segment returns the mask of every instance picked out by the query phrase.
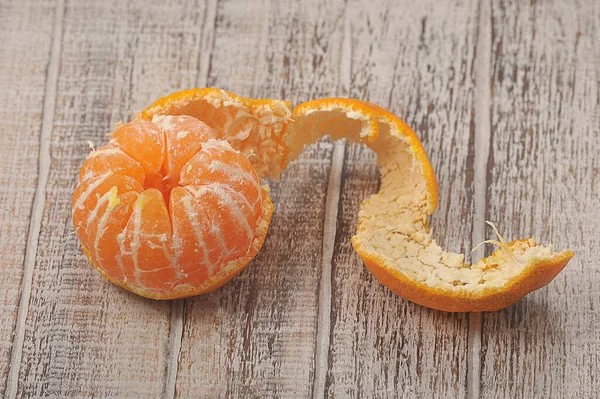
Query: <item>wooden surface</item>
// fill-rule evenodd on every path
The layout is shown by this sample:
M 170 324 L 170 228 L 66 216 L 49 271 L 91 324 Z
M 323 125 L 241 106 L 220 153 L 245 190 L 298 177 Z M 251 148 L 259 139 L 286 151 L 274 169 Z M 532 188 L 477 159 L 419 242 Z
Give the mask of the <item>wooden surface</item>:
M 2 315 L 0 323 L 0 376 L 0 397 L 5 393 L 19 305 L 24 266 L 26 261 L 32 266 L 34 261 L 26 252 L 32 252 L 27 246 L 37 246 L 37 242 L 28 240 L 30 221 L 33 217 L 32 207 L 36 198 L 36 189 L 38 177 L 38 156 L 40 149 L 46 79 L 53 33 L 53 15 L 56 6 L 53 0 L 41 2 L 26 1 L 3 5 L 0 15 L 0 94 L 0 143 L 0 230 L 0 311 Z
M 225 0 L 165 1 L 0 0 L 0 203 L 0 281 L 0 397 L 210 397 L 237 398 L 278 397 L 304 398 L 481 397 L 594 397 L 600 390 L 600 309 L 600 269 L 595 248 L 600 237 L 600 160 L 600 4 L 595 0 L 562 1 L 381 1 L 374 5 L 359 0 L 261 1 Z M 489 233 L 483 220 L 494 220 L 507 238 L 531 236 L 577 252 L 576 258 L 551 284 L 504 311 L 481 314 L 451 314 L 425 309 L 396 297 L 370 276 L 349 243 L 360 202 L 378 188 L 374 154 L 361 146 L 324 141 L 308 149 L 272 187 L 275 212 L 267 241 L 256 260 L 228 285 L 212 293 L 187 300 L 155 303 L 107 284 L 89 265 L 77 245 L 70 219 L 70 198 L 89 140 L 102 145 L 115 122 L 128 120 L 153 100 L 172 91 L 197 86 L 216 86 L 247 96 L 285 98 L 298 102 L 326 96 L 350 96 L 378 103 L 407 120 L 424 142 L 440 182 L 440 208 L 431 220 L 435 237 L 445 246 L 464 253 Z
M 532 236 L 554 243 L 558 248 L 569 247 L 577 253 L 576 261 L 550 284 L 506 310 L 484 315 L 482 322 L 482 348 L 481 397 L 532 397 L 541 391 L 545 397 L 596 397 L 600 391 L 600 308 L 597 303 L 600 293 L 600 268 L 596 246 L 600 237 L 600 162 L 597 155 L 600 150 L 600 24 L 600 2 L 583 1 L 566 8 L 561 1 L 548 1 L 545 5 L 495 2 L 492 9 L 493 25 L 492 98 L 491 139 L 487 218 L 501 221 L 507 236 Z M 510 163 L 512 168 L 502 167 Z

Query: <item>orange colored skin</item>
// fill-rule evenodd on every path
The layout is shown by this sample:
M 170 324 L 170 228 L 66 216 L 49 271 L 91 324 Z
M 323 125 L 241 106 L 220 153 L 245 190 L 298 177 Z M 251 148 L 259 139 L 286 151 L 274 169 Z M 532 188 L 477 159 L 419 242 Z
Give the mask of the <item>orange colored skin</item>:
M 411 151 L 422 167 L 422 171 L 429 194 L 428 201 L 428 210 L 430 215 L 437 209 L 439 192 L 437 179 L 435 173 L 422 144 L 415 132 L 403 121 L 390 112 L 379 106 L 365 101 L 346 98 L 326 98 L 305 102 L 295 107 L 292 112 L 292 119 L 298 121 L 304 116 L 319 109 L 325 109 L 332 106 L 343 110 L 360 113 L 371 120 L 375 126 L 369 127 L 374 131 L 373 136 L 366 138 L 371 142 L 377 139 L 379 132 L 376 122 L 384 122 L 396 127 L 403 137 L 409 144 Z
M 171 115 L 170 109 L 180 103 L 186 103 L 213 97 L 217 98 L 226 96 L 236 102 L 239 102 L 243 107 L 250 108 L 258 108 L 263 106 L 268 107 L 275 107 L 281 101 L 269 99 L 255 99 L 242 97 L 230 92 L 221 89 L 213 88 L 194 88 L 173 93 L 156 101 L 139 114 L 139 119 L 146 120 L 151 120 L 156 115 Z M 291 107 L 291 101 L 284 102 L 289 110 Z
M 385 260 L 376 257 L 365 251 L 353 241 L 353 245 L 363 260 L 370 272 L 388 288 L 396 294 L 412 302 L 430 308 L 450 312 L 470 312 L 493 311 L 507 307 L 521 300 L 525 295 L 550 283 L 563 269 L 574 255 L 573 251 L 564 251 L 559 257 L 552 260 L 541 260 L 528 267 L 520 274 L 511 278 L 504 286 L 496 288 L 484 288 L 468 296 L 459 296 L 456 292 L 439 288 L 433 288 L 424 284 L 408 279 L 405 275 L 386 264 Z M 508 244 L 510 245 L 527 240 L 517 240 Z
M 569 250 L 554 256 L 551 260 L 537 261 L 499 288 L 485 288 L 466 295 L 462 293 L 437 287 L 432 287 L 410 279 L 401 272 L 388 265 L 384 258 L 363 248 L 357 238 L 353 237 L 352 244 L 370 272 L 394 293 L 408 300 L 427 307 L 450 312 L 489 311 L 501 309 L 518 301 L 528 293 L 549 283 L 566 265 L 575 254 Z M 296 121 L 318 110 L 333 108 L 361 114 L 365 119 L 383 122 L 395 128 L 409 145 L 411 153 L 421 166 L 428 193 L 427 204 L 427 214 L 432 214 L 438 206 L 438 183 L 433 168 L 417 135 L 406 123 L 388 111 L 376 105 L 364 101 L 341 98 L 328 98 L 306 102 L 294 108 L 292 118 Z M 368 141 L 374 141 L 379 133 L 379 128 L 369 127 L 371 131 Z M 526 240 L 517 240 L 512 244 Z

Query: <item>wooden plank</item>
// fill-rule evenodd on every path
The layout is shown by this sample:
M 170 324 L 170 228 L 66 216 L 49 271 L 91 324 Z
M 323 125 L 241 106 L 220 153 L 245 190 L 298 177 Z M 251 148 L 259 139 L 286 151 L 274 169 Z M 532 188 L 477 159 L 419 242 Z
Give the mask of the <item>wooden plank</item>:
M 267 397 L 306 398 L 312 394 L 314 377 L 318 298 L 322 256 L 323 221 L 333 145 L 329 142 L 322 142 L 309 149 L 285 171 L 280 182 L 271 183 L 275 211 L 267 240 L 256 260 L 239 276 L 223 288 L 212 293 L 186 301 L 182 346 L 176 392 L 178 397 Z M 208 82 L 210 86 L 222 87 L 246 96 L 286 97 L 298 101 L 334 95 L 337 89 L 343 14 L 343 1 L 257 2 L 251 7 L 243 0 L 219 2 L 214 49 Z
M 147 300 L 110 285 L 93 270 L 78 247 L 77 238 L 72 234 L 70 197 L 75 187 L 78 169 L 88 151 L 86 139 L 101 145 L 107 142 L 106 134 L 118 120 L 125 120 L 153 98 L 195 83 L 202 44 L 205 10 L 202 5 L 179 2 L 101 2 L 73 1 L 66 8 L 54 123 L 51 139 L 51 166 L 27 321 L 18 388 L 18 397 L 157 397 L 164 396 L 169 340 L 170 303 Z
M 486 232 L 487 223 L 485 223 L 487 210 L 486 206 L 488 163 L 490 151 L 491 131 L 490 113 L 491 103 L 491 45 L 492 31 L 489 22 L 491 15 L 491 6 L 489 1 L 480 1 L 478 9 L 478 35 L 476 47 L 476 55 L 474 64 L 476 89 L 474 110 L 475 114 L 474 120 L 475 130 L 473 166 L 473 220 L 472 243 L 477 245 L 487 239 Z M 480 398 L 481 350 L 481 330 L 482 312 L 470 312 L 469 317 L 469 322 L 467 372 L 467 398 L 471 399 Z M 485 247 L 473 254 L 471 262 L 477 262 L 490 253 L 490 248 Z
M 16 324 L 29 226 L 36 188 L 38 172 L 38 158 L 46 77 L 50 56 L 55 8 L 55 0 L 14 2 L 2 5 L 0 16 L 0 79 L 0 142 L 0 225 L 2 229 L 0 236 L 0 309 L 2 316 L 0 323 L 0 397 L 4 397 Z
M 600 3 L 591 0 L 568 3 L 557 1 L 535 2 L 507 1 L 492 2 L 493 60 L 492 152 L 490 159 L 488 202 L 488 218 L 496 222 L 507 239 L 531 235 L 541 241 L 554 243 L 556 249 L 572 248 L 576 253 L 574 260 L 553 282 L 506 310 L 483 315 L 482 397 L 528 398 L 533 397 L 596 397 L 600 389 L 598 366 L 600 362 L 600 315 L 597 304 L 600 293 L 600 267 L 597 260 L 598 226 L 600 222 L 598 188 L 600 177 L 598 126 L 600 119 L 600 26 Z
M 475 73 L 473 67 L 478 20 L 476 2 L 419 2 L 403 1 L 362 7 L 356 1 L 348 4 L 352 49 L 351 96 L 368 100 L 388 108 L 407 121 L 422 139 L 438 176 L 440 189 L 440 208 L 432 219 L 434 235 L 446 247 L 469 253 L 472 243 L 473 146 L 474 142 L 473 117 Z M 351 246 L 349 239 L 354 232 L 360 202 L 378 189 L 378 175 L 373 152 L 355 145 L 347 147 L 332 276 L 333 296 L 329 364 L 325 397 L 460 397 L 465 395 L 467 360 L 468 316 L 461 314 L 451 314 L 430 310 L 408 302 L 394 295 L 371 276 Z

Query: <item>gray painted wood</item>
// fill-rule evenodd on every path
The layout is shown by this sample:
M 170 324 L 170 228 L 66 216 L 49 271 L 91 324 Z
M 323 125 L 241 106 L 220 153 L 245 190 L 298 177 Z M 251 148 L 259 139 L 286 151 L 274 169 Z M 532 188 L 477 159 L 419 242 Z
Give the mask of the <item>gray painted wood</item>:
M 0 219 L 1 232 L 0 239 L 0 312 L 2 316 L 0 322 L 0 396 L 4 397 L 9 370 L 10 360 L 16 326 L 27 244 L 38 175 L 38 160 L 47 72 L 50 56 L 55 8 L 55 1 L 24 1 L 1 5 L 0 17 L 0 104 Z
M 323 221 L 333 145 L 329 142 L 323 142 L 310 148 L 286 170 L 280 181 L 270 183 L 275 210 L 267 239 L 261 252 L 246 270 L 224 287 L 210 294 L 186 300 L 180 363 L 176 391 L 176 397 L 282 397 L 309 398 L 313 390 L 319 283 L 322 259 Z M 247 96 L 285 98 L 298 102 L 314 98 L 335 95 L 337 87 L 344 6 L 343 1 L 275 2 L 256 2 L 253 7 L 247 7 L 245 1 L 220 1 L 208 84 Z
M 557 249 L 572 248 L 577 256 L 553 282 L 508 309 L 483 315 L 481 389 L 482 397 L 530 398 L 535 397 L 596 397 L 600 389 L 598 376 L 600 361 L 600 312 L 596 301 L 600 298 L 600 270 L 597 247 L 600 221 L 598 188 L 600 164 L 597 155 L 600 150 L 600 47 L 600 4 L 596 1 L 579 1 L 571 3 L 557 1 L 537 2 L 492 2 L 493 58 L 492 152 L 490 158 L 488 201 L 488 218 L 495 221 L 507 238 L 531 236 L 544 241 L 552 241 Z
M 267 1 L 215 0 L 203 2 L 103 2 L 2 2 L 0 62 L 0 114 L 8 123 L 0 125 L 0 163 L 2 286 L 0 330 L 0 393 L 8 397 L 465 397 L 592 397 L 600 388 L 597 372 L 600 356 L 596 300 L 600 293 L 594 246 L 597 240 L 599 117 L 600 6 L 593 0 L 533 2 L 383 1 L 372 4 L 356 0 Z M 423 309 L 395 296 L 369 275 L 349 243 L 360 201 L 378 189 L 374 154 L 359 146 L 322 142 L 308 149 L 271 188 L 276 209 L 267 242 L 256 260 L 232 282 L 211 294 L 183 301 L 155 302 L 139 298 L 105 282 L 87 263 L 71 231 L 70 200 L 79 167 L 88 151 L 86 139 L 104 145 L 106 132 L 164 94 L 195 86 L 218 86 L 246 96 L 284 98 L 299 102 L 324 96 L 353 96 L 386 106 L 410 123 L 424 142 L 440 181 L 440 208 L 431 220 L 436 238 L 446 247 L 467 253 L 481 234 L 482 217 L 496 221 L 507 238 L 530 236 L 576 250 L 577 258 L 553 283 L 506 310 L 481 316 L 455 315 Z M 490 171 L 473 170 L 489 163 Z
M 439 178 L 440 192 L 440 208 L 432 219 L 434 234 L 441 243 L 460 252 L 471 248 L 472 209 L 473 113 L 475 73 L 473 69 L 475 44 L 477 40 L 477 4 L 472 2 L 439 8 L 437 2 L 396 2 L 360 10 L 356 3 L 349 6 L 350 31 L 352 35 L 352 63 L 350 95 L 388 107 L 411 125 L 422 139 Z M 354 230 L 360 202 L 378 189 L 378 174 L 373 153 L 360 146 L 348 146 L 346 153 L 336 246 L 333 262 L 333 305 L 326 393 L 328 397 L 459 397 L 465 395 L 467 364 L 468 318 L 464 315 L 454 315 L 425 309 L 397 297 L 370 275 L 348 241 Z

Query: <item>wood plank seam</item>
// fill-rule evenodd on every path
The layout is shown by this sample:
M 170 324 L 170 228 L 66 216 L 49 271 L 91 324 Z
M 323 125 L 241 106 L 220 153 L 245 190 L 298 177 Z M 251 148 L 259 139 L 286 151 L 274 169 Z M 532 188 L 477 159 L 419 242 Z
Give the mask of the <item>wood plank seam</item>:
M 473 164 L 474 174 L 474 196 L 473 200 L 474 208 L 472 236 L 472 246 L 485 240 L 485 225 L 487 185 L 487 166 L 490 150 L 491 128 L 490 110 L 491 102 L 491 66 L 490 62 L 491 50 L 491 17 L 489 0 L 480 0 L 479 5 L 479 15 L 475 63 L 475 113 L 474 160 Z M 472 399 L 480 397 L 480 388 L 482 320 L 482 315 L 479 311 L 469 315 L 467 371 L 467 383 L 466 390 L 468 398 Z M 472 262 L 477 261 L 479 257 Z
M 185 299 L 172 301 L 169 340 L 167 365 L 165 373 L 164 397 L 168 399 L 173 399 L 176 394 L 176 387 L 184 329 L 183 324 L 185 312 Z M 199 87 L 203 87 L 207 84 L 214 45 L 214 35 L 217 17 L 218 0 L 212 0 L 207 5 L 202 26 L 202 30 L 198 45 L 198 56 L 200 60 L 195 84 Z
M 323 398 L 325 393 L 326 376 L 328 369 L 328 362 L 331 322 L 332 290 L 331 279 L 332 263 L 337 227 L 337 221 L 343 169 L 345 146 L 343 142 L 336 142 L 334 149 L 328 186 L 324 221 L 323 236 L 321 272 L 319 287 L 319 297 L 317 334 L 315 354 L 315 372 L 313 394 L 313 398 Z
M 170 322 L 169 345 L 167 352 L 167 363 L 163 397 L 170 399 L 174 398 L 175 394 L 178 370 L 179 366 L 179 360 L 182 343 L 183 333 L 183 317 L 185 310 L 185 300 L 183 299 L 172 301 Z
M 196 86 L 201 87 L 206 86 L 208 82 L 208 77 L 210 73 L 210 69 L 215 41 L 215 37 L 214 32 L 216 31 L 217 15 L 218 0 L 210 0 L 206 6 L 202 35 L 201 39 L 199 42 L 198 54 L 199 60 L 198 64 L 199 66 L 196 78 Z M 207 56 L 202 56 L 203 52 L 206 52 Z M 207 21 L 212 21 L 212 23 L 207 23 Z
M 264 19 L 263 20 L 260 36 L 258 48 L 257 60 L 265 61 L 266 52 L 269 41 L 270 26 L 269 21 L 271 17 L 272 13 L 272 1 L 269 0 L 265 2 L 265 9 L 263 15 Z M 253 83 L 253 95 L 257 97 L 263 82 L 256 78 L 255 74 L 255 79 Z
M 321 274 L 319 286 L 317 333 L 316 334 L 314 379 L 313 386 L 313 398 L 320 399 L 325 397 L 327 374 L 329 370 L 328 361 L 329 357 L 331 333 L 332 289 L 332 267 L 333 255 L 337 230 L 337 224 L 345 151 L 345 143 L 339 141 L 335 143 L 327 191 L 323 233 Z M 342 35 L 338 87 L 338 95 L 344 95 L 348 93 L 351 80 L 351 39 L 346 5 L 343 18 L 343 31 Z
M 31 214 L 28 233 L 18 310 L 5 394 L 5 398 L 15 398 L 17 394 L 20 368 L 25 335 L 26 325 L 32 286 L 32 282 L 43 215 L 45 206 L 46 194 L 46 187 L 49 175 L 51 158 L 50 145 L 55 110 L 60 63 L 60 57 L 63 33 L 63 24 L 65 13 L 65 0 L 57 0 L 56 12 L 54 22 L 53 36 L 47 73 L 40 136 L 40 143 L 38 163 L 38 179 Z

